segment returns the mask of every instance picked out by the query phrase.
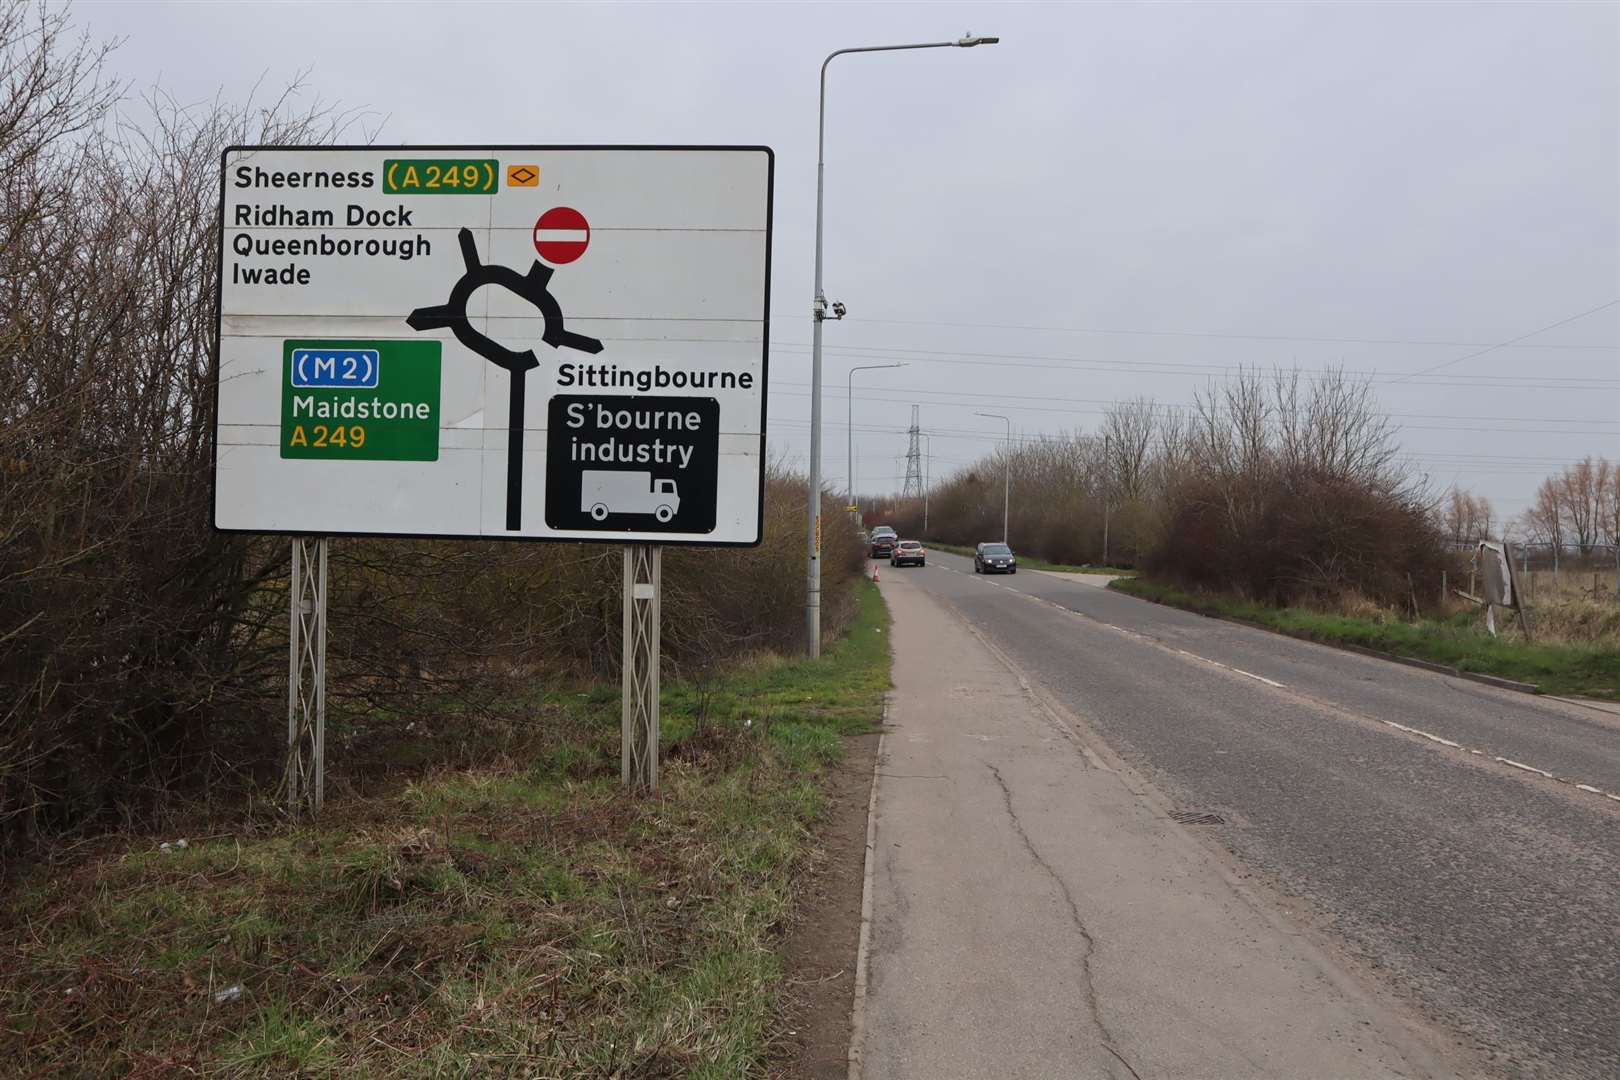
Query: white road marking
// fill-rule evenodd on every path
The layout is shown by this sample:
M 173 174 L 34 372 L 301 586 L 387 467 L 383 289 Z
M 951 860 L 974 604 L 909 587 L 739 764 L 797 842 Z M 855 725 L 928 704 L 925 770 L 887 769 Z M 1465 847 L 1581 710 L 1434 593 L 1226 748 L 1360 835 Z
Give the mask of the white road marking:
M 1206 657 L 1177 648 L 1176 652 L 1187 657 L 1234 673 L 1260 682 L 1275 688 L 1285 688 L 1283 684 L 1270 679 L 1223 663 Z
M 1279 683 L 1262 676 L 1240 669 L 1234 668 L 1230 669 L 1238 674 L 1258 681 L 1275 688 L 1283 688 L 1284 684 Z
M 1103 623 L 1103 625 L 1125 636 L 1130 637 L 1145 643 L 1157 645 L 1157 641 L 1151 637 L 1118 625 L 1110 623 Z
M 1515 768 L 1540 775 L 1548 779 L 1555 780 L 1560 779 L 1552 773 L 1514 760 L 1499 756 L 1494 756 L 1493 759 L 1498 762 Z
M 1431 741 L 1457 749 L 1465 749 L 1462 745 L 1456 742 L 1428 732 L 1387 720 L 1380 720 L 1384 724 L 1412 734 L 1420 736 Z M 1482 751 L 1471 751 L 1478 754 Z
M 1478 756 L 1488 756 L 1494 761 L 1615 802 L 1620 802 L 1620 794 L 1615 794 L 1582 782 L 1577 782 L 1540 768 L 1467 746 L 1447 738 L 1393 721 L 1375 717 L 1369 717 L 1384 725 L 1444 746 Z M 1163 647 L 1194 660 L 1235 673 L 1278 689 L 1286 689 L 1285 685 L 1265 677 L 1168 645 L 1153 637 L 1115 624 L 1095 619 L 1046 598 L 1023 592 L 986 580 L 984 584 L 1006 589 L 1075 617 L 1082 618 L 1144 643 Z M 956 572 L 953 568 L 941 567 Z

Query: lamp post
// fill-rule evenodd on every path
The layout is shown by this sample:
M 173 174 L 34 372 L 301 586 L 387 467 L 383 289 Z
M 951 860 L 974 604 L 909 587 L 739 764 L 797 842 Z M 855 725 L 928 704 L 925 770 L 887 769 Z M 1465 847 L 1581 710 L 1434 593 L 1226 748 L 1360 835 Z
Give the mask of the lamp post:
M 1102 561 L 1105 568 L 1110 565 L 1108 552 L 1109 540 L 1109 521 L 1111 497 L 1111 484 L 1109 478 L 1109 451 L 1110 437 L 1105 434 L 1104 439 L 1103 472 L 1104 519 Z
M 931 436 L 927 433 L 919 433 L 925 444 L 925 455 L 923 489 L 924 499 L 924 536 L 928 537 L 928 517 L 929 491 L 931 483 Z M 1617 556 L 1617 565 L 1620 565 L 1620 556 Z
M 864 365 L 851 368 L 849 372 L 847 393 L 846 395 L 847 415 L 848 455 L 847 462 L 847 488 L 848 504 L 853 504 L 854 467 L 852 406 L 853 376 L 856 371 L 904 367 L 906 363 L 899 362 L 879 365 Z
M 848 53 L 899 51 L 951 47 L 966 48 L 999 42 L 998 37 L 976 37 L 969 35 L 956 41 L 846 48 L 829 53 L 821 66 L 819 98 L 814 293 L 813 300 L 812 373 L 810 452 L 807 498 L 807 600 L 806 609 L 807 653 L 811 659 L 820 656 L 820 541 L 822 324 L 828 314 L 828 306 L 823 290 L 823 261 L 825 105 L 827 67 L 835 57 Z M 833 317 L 843 318 L 843 304 L 833 304 Z
M 1007 426 L 1006 447 L 1006 457 L 1004 461 L 1004 503 L 1003 526 L 1003 544 L 1008 544 L 1008 513 L 1010 486 L 1010 471 L 1011 457 L 1010 448 L 1012 435 L 1010 418 L 1000 414 L 993 414 L 981 412 L 977 412 L 973 415 L 991 418 L 1003 419 Z

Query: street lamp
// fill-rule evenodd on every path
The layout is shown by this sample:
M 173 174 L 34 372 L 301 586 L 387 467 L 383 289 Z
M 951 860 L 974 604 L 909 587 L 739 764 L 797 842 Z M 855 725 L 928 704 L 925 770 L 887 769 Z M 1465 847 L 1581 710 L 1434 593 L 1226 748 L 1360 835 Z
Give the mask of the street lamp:
M 1000 38 L 965 36 L 956 41 L 846 48 L 829 53 L 821 66 L 818 123 L 818 144 L 813 322 L 810 454 L 807 499 L 807 654 L 812 659 L 820 656 L 820 540 L 822 324 L 829 314 L 823 287 L 823 264 L 825 93 L 827 68 L 833 58 L 848 53 L 880 52 L 952 47 L 965 48 L 998 43 Z M 832 304 L 832 317 L 842 319 L 845 313 L 843 304 Z
M 850 368 L 846 400 L 847 406 L 848 450 L 847 467 L 847 503 L 853 505 L 853 470 L 854 472 L 852 405 L 853 375 L 856 371 L 895 368 L 907 366 L 905 362 L 876 365 L 864 365 Z
M 1006 457 L 1004 461 L 1004 503 L 1003 526 L 1003 543 L 1008 544 L 1008 512 L 1010 487 L 1011 441 L 1012 435 L 1010 418 L 1000 414 L 993 414 L 981 412 L 974 412 L 975 416 L 1003 419 L 1007 426 L 1007 436 Z
M 1109 524 L 1111 496 L 1110 467 L 1110 436 L 1104 435 L 1103 474 L 1104 522 L 1103 532 L 1102 561 L 1104 568 L 1110 565 L 1108 552 L 1109 542 Z
M 929 534 L 928 521 L 929 492 L 931 484 L 931 436 L 927 433 L 919 433 L 925 444 L 925 457 L 923 487 L 924 501 L 924 511 L 923 534 L 926 538 Z

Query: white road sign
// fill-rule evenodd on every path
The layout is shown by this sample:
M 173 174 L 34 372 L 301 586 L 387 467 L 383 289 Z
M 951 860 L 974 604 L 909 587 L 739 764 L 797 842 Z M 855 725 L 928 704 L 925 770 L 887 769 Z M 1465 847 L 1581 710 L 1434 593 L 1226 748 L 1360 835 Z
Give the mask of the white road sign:
M 773 155 L 765 147 L 233 147 L 223 155 L 214 526 L 225 531 L 505 538 L 742 545 L 759 543 L 762 518 Z

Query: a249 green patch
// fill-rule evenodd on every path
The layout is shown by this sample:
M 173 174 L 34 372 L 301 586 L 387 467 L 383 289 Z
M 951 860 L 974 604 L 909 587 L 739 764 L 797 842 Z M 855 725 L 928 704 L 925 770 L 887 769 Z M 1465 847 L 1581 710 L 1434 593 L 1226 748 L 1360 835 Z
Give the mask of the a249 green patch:
M 289 340 L 283 342 L 283 364 L 280 457 L 294 459 L 431 461 L 438 460 L 442 343 L 430 340 Z

